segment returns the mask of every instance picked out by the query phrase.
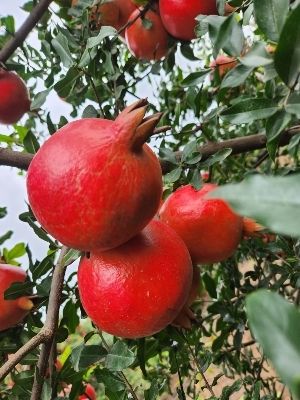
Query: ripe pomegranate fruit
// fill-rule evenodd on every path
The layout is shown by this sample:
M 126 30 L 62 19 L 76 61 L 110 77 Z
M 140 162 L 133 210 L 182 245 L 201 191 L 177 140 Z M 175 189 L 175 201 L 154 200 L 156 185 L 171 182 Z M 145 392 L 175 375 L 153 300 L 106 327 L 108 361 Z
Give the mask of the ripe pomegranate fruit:
M 78 398 L 78 400 L 96 400 L 97 396 L 96 392 L 93 386 L 89 383 L 88 383 L 85 388 L 85 390 L 84 394 L 80 395 Z
M 159 5 L 161 18 L 166 30 L 173 36 L 178 39 L 190 41 L 196 37 L 195 32 L 196 22 L 195 18 L 199 15 L 208 15 L 217 14 L 216 0 L 160 0 Z
M 161 208 L 159 213 L 160 219 L 175 230 L 179 234 L 186 244 L 194 263 L 207 264 L 217 262 L 224 260 L 232 255 L 236 249 L 242 237 L 243 223 L 243 218 L 234 213 L 226 202 L 220 199 L 210 199 L 205 196 L 218 186 L 214 184 L 205 184 L 201 190 L 197 191 L 190 185 L 183 186 L 170 195 Z
M 0 68 L 0 123 L 5 124 L 13 124 L 19 121 L 19 120 L 26 112 L 30 110 L 30 101 L 28 91 L 23 80 L 15 73 Z
M 79 293 L 84 309 L 95 324 L 104 331 L 117 336 L 127 338 L 137 338 L 151 335 L 163 329 L 174 320 L 186 302 L 190 290 L 192 279 L 192 266 L 190 256 L 186 247 L 180 237 L 170 228 L 161 222 L 153 219 L 146 228 L 131 240 L 119 247 L 105 252 L 92 252 L 89 258 L 83 257 L 79 265 L 78 278 Z
M 200 272 L 199 268 L 194 266 L 193 269 L 193 278 L 192 283 L 187 301 L 185 305 L 179 314 L 172 323 L 172 325 L 187 329 L 191 329 L 192 325 L 191 321 L 195 319 L 195 316 L 193 312 L 190 308 L 190 307 L 197 298 L 199 294 L 200 280 Z
M 119 29 L 118 30 L 124 26 L 128 21 L 130 16 L 133 12 L 133 11 L 137 9 L 137 6 L 130 0 L 115 0 L 115 2 L 119 7 L 119 16 L 118 27 L 115 29 Z M 125 32 L 122 33 L 125 35 Z
M 237 64 L 237 62 L 236 58 L 225 56 L 227 55 L 219 55 L 217 58 L 210 63 L 210 67 L 217 70 L 220 77 L 221 78 L 230 70 L 234 68 Z
M 126 29 L 125 34 L 126 43 L 131 52 L 136 58 L 149 61 L 154 60 L 159 60 L 167 54 L 168 50 L 168 34 L 163 25 L 159 14 L 154 11 L 150 10 L 146 12 L 144 17 L 138 19 Z M 129 20 L 134 20 L 140 12 L 137 8 L 130 16 Z M 149 27 L 145 25 L 145 20 L 149 23 Z
M 233 7 L 227 3 L 225 5 L 225 10 L 224 15 L 227 16 L 233 13 L 233 11 L 234 13 L 236 9 L 237 8 Z
M 82 250 L 105 250 L 121 245 L 142 230 L 154 216 L 159 206 L 162 192 L 162 178 L 160 165 L 156 156 L 145 142 L 153 133 L 154 128 L 161 117 L 160 113 L 144 118 L 148 104 L 146 100 L 141 100 L 124 109 L 115 121 L 94 118 L 75 121 L 66 125 L 48 139 L 40 149 L 33 159 L 28 170 L 27 185 L 29 202 L 37 219 L 50 234 L 67 246 Z
M 12 283 L 17 282 L 24 282 L 26 278 L 26 272 L 20 268 L 11 265 L 5 264 L 0 264 L 0 332 L 14 326 L 23 320 L 24 318 L 33 307 L 33 303 L 29 298 L 25 297 L 21 297 L 17 299 L 13 300 L 5 300 L 4 295 L 5 291 L 10 287 Z

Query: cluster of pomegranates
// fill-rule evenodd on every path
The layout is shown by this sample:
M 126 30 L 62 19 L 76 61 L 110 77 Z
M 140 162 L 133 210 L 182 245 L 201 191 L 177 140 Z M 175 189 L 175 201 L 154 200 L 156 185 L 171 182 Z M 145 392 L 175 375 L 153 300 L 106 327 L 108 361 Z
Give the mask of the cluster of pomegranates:
M 136 58 L 148 61 L 153 60 L 159 60 L 167 55 L 169 47 L 170 38 L 183 41 L 190 41 L 195 38 L 196 18 L 199 15 L 213 15 L 218 14 L 216 0 L 154 0 L 150 1 L 144 0 L 110 0 L 92 8 L 90 15 L 90 20 L 96 28 L 106 25 L 112 26 L 116 28 L 126 41 L 128 47 L 131 52 Z M 226 4 L 225 9 L 226 14 L 233 12 L 234 8 Z M 72 0 L 73 6 L 77 4 L 77 0 Z
M 151 335 L 161 330 L 171 323 L 189 328 L 192 315 L 189 307 L 196 297 L 199 284 L 199 270 L 195 265 L 214 263 L 224 260 L 233 254 L 241 240 L 245 223 L 243 218 L 235 214 L 223 200 L 207 198 L 208 194 L 215 189 L 216 185 L 206 184 L 198 191 L 189 185 L 177 189 L 162 205 L 162 175 L 159 160 L 145 141 L 152 135 L 161 117 L 160 113 L 145 117 L 148 105 L 147 100 L 140 100 L 124 109 L 114 121 L 103 119 L 87 118 L 68 123 L 47 140 L 33 158 L 28 171 L 27 184 L 29 203 L 36 218 L 48 233 L 65 245 L 83 252 L 78 271 L 78 282 L 81 301 L 86 312 L 100 329 L 120 337 L 135 338 Z M 4 300 L 4 292 L 12 282 L 23 282 L 27 276 L 21 268 L 0 264 L 0 330 L 4 330 L 20 322 L 26 315 L 33 305 L 30 299 Z M 258 229 L 247 220 L 247 233 Z

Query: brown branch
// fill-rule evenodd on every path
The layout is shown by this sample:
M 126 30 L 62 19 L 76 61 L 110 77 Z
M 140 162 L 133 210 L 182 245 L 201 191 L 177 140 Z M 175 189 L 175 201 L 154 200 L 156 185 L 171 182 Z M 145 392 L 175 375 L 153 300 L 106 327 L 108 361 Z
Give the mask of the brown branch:
M 59 310 L 61 299 L 61 295 L 64 281 L 65 269 L 63 259 L 67 251 L 67 247 L 63 247 L 60 254 L 56 267 L 54 269 L 50 293 L 46 321 L 44 326 L 39 333 L 22 346 L 15 354 L 11 356 L 7 362 L 0 368 L 0 381 L 4 379 L 26 355 L 43 343 L 52 343 L 56 330 L 58 322 Z M 43 360 L 46 359 L 45 354 L 42 349 L 39 361 L 38 363 L 39 375 L 44 377 L 47 366 L 47 361 L 46 363 L 46 369 Z M 40 399 L 40 391 L 42 388 L 43 380 L 41 384 L 37 384 L 37 380 L 35 376 L 35 380 L 31 400 L 36 400 Z
M 0 51 L 0 62 L 5 63 L 9 57 L 13 54 L 16 49 L 21 46 L 26 39 L 28 35 L 39 21 L 42 17 L 48 8 L 52 0 L 40 0 L 36 7 L 34 8 L 25 21 L 16 33 L 15 33 L 13 38 L 8 41 Z
M 267 139 L 264 134 L 253 135 L 227 140 L 221 142 L 209 143 L 203 146 L 198 149 L 202 156 L 202 162 L 210 156 L 223 149 L 228 148 L 232 148 L 232 154 L 240 154 L 258 149 L 262 149 L 266 147 Z M 28 168 L 33 157 L 33 154 L 17 152 L 9 149 L 0 149 L 0 165 L 15 167 L 25 170 Z M 300 125 L 288 129 L 283 132 L 278 146 L 284 146 L 288 144 L 292 137 L 300 132 Z M 163 173 L 169 172 L 172 168 L 171 164 L 164 160 L 160 160 Z M 170 127 L 162 127 L 156 129 L 154 133 L 159 133 L 166 130 Z M 179 160 L 181 154 L 180 150 L 176 154 Z

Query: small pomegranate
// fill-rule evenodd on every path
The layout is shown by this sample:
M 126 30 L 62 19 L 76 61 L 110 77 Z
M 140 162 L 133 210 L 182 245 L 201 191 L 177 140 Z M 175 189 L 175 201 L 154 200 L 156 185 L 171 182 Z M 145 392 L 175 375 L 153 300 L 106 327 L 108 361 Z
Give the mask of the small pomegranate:
M 186 302 L 190 290 L 192 279 L 192 266 L 190 256 L 186 247 L 180 237 L 170 228 L 161 222 L 153 219 L 150 224 L 140 233 L 122 246 L 105 252 L 92 252 L 89 258 L 83 257 L 80 262 L 78 274 L 78 284 L 81 301 L 85 310 L 95 324 L 104 331 L 117 336 L 127 338 L 137 338 L 151 335 L 163 329 L 174 320 Z
M 178 39 L 190 41 L 196 37 L 195 32 L 196 24 L 197 22 L 195 18 L 199 15 L 208 15 L 217 14 L 216 0 L 160 0 L 159 5 L 161 18 L 166 30 L 173 36 Z
M 233 7 L 227 3 L 225 5 L 225 10 L 224 14 L 227 16 L 231 14 L 237 10 L 235 9 L 237 8 Z
M 125 34 L 126 43 L 131 52 L 136 58 L 149 61 L 154 60 L 159 60 L 167 54 L 168 50 L 168 34 L 163 25 L 159 14 L 154 11 L 148 10 L 144 17 L 138 19 L 126 29 Z M 137 8 L 130 16 L 129 20 L 134 20 L 140 12 Z M 148 27 L 145 22 L 146 20 L 149 25 Z
M 197 191 L 190 185 L 183 186 L 170 195 L 161 208 L 159 213 L 160 219 L 175 230 L 184 241 L 190 253 L 194 263 L 206 264 L 223 261 L 232 255 L 236 249 L 242 237 L 243 223 L 243 218 L 234 213 L 226 202 L 220 199 L 210 199 L 205 196 L 217 187 L 215 184 L 205 184 L 201 190 Z
M 0 123 L 5 124 L 13 124 L 19 121 L 19 120 L 24 114 L 30 110 L 30 101 L 28 91 L 26 86 L 24 82 L 16 73 L 7 71 L 1 68 L 0 69 Z
M 85 388 L 85 390 L 84 394 L 80 395 L 78 398 L 78 400 L 96 400 L 97 396 L 95 389 L 90 383 L 88 383 Z
M 219 55 L 217 58 L 210 63 L 210 67 L 217 70 L 220 77 L 221 78 L 230 70 L 234 68 L 237 64 L 237 62 L 236 58 L 225 56 L 227 55 Z
M 27 186 L 30 205 L 37 219 L 48 232 L 65 245 L 80 250 L 105 250 L 116 247 L 125 242 L 142 230 L 154 216 L 159 207 L 162 191 L 162 180 L 160 164 L 156 156 L 145 142 L 153 133 L 154 128 L 161 117 L 159 113 L 144 119 L 148 102 L 141 100 L 126 108 L 114 121 L 102 119 L 84 119 L 69 123 L 48 139 L 33 158 L 28 171 Z
M 20 268 L 11 265 L 5 264 L 0 264 L 0 331 L 2 331 L 12 327 L 21 322 L 28 313 L 33 307 L 33 303 L 29 298 L 25 297 L 21 297 L 17 299 L 13 300 L 5 300 L 4 295 L 5 291 L 10 287 L 12 283 L 19 282 L 24 282 L 26 278 L 26 272 Z
M 244 217 L 243 220 L 243 236 L 247 238 L 248 237 L 258 237 L 263 236 L 262 232 L 265 228 L 254 220 L 252 218 Z
M 195 316 L 193 312 L 190 308 L 190 307 L 197 298 L 199 294 L 200 282 L 200 270 L 199 268 L 194 266 L 193 269 L 193 278 L 192 283 L 187 301 L 185 305 L 179 314 L 172 323 L 172 325 L 180 327 L 187 329 L 191 329 L 192 325 L 192 320 L 195 320 Z

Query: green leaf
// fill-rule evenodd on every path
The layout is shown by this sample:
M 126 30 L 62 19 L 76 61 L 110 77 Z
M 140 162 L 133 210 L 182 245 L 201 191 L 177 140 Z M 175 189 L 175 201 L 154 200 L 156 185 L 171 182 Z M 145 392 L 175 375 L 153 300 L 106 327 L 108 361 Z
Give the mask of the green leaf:
M 9 260 L 6 261 L 17 259 L 16 258 L 22 257 L 25 253 L 26 255 L 26 248 L 24 243 L 19 243 L 15 245 L 8 253 Z
M 179 167 L 166 174 L 165 177 L 165 181 L 169 183 L 173 183 L 177 181 L 180 177 L 182 172 L 182 168 L 180 167 Z
M 126 368 L 130 366 L 134 361 L 135 360 L 135 356 L 133 352 L 129 349 L 125 342 L 118 340 L 113 346 L 108 354 L 106 358 L 105 364 L 107 368 L 111 371 L 121 371 Z
M 13 234 L 13 231 L 9 230 L 10 231 L 7 231 L 4 235 L 0 236 L 0 245 L 2 245 L 6 240 L 10 239 Z
M 33 134 L 31 130 L 29 130 L 26 135 L 23 141 L 24 147 L 26 151 L 32 154 L 34 154 L 39 150 L 40 146 L 38 141 L 34 134 Z
M 207 168 L 217 163 L 221 163 L 223 161 L 232 153 L 232 149 L 230 148 L 226 148 L 220 150 L 216 153 L 203 162 L 201 164 L 201 168 Z
M 273 63 L 273 59 L 267 51 L 265 45 L 265 43 L 259 42 L 258 42 L 254 44 L 254 45 L 246 54 L 246 55 L 240 58 L 240 62 L 245 66 L 255 68 L 261 66 L 265 66 Z
M 63 263 L 66 267 L 67 266 L 71 264 L 78 259 L 81 255 L 81 251 L 73 249 L 69 249 L 63 259 Z
M 250 123 L 256 120 L 263 119 L 267 118 L 273 115 L 278 109 L 278 105 L 273 101 L 268 99 L 260 98 L 261 99 L 254 98 L 243 100 L 235 104 L 222 112 L 221 111 L 220 117 L 225 121 L 229 122 L 233 124 L 237 124 Z
M 33 110 L 39 109 L 45 102 L 49 93 L 51 89 L 46 89 L 48 90 L 45 90 L 36 94 L 32 102 L 31 101 L 31 105 L 30 109 Z
M 275 67 L 280 77 L 287 86 L 292 88 L 296 83 L 299 77 L 300 71 L 300 3 L 292 12 L 288 18 L 283 28 L 274 57 Z
M 212 279 L 210 275 L 209 275 L 205 272 L 202 277 L 203 282 L 207 291 L 210 296 L 211 297 L 215 299 L 217 298 L 216 284 L 214 280 Z
M 297 398 L 300 399 L 300 337 L 299 333 L 300 329 L 300 315 L 299 311 L 296 307 L 285 300 L 280 295 L 264 290 L 260 290 L 246 297 L 246 308 L 251 330 L 262 347 L 265 354 L 271 361 L 284 383 L 286 383 Z
M 7 214 L 7 207 L 0 207 L 0 219 L 5 217 Z
M 300 94 L 299 92 L 295 92 L 290 95 L 287 103 L 285 107 L 286 111 L 291 114 L 295 114 L 299 119 L 300 117 Z
M 214 57 L 216 57 L 222 48 L 228 54 L 232 56 L 240 56 L 244 45 L 244 37 L 242 28 L 236 18 L 236 15 L 233 13 L 232 15 L 226 18 L 220 27 L 217 37 L 214 43 Z
M 273 41 L 277 42 L 289 10 L 289 0 L 263 0 L 265 1 L 258 0 L 254 0 L 254 9 L 256 22 L 261 31 L 265 33 L 268 38 Z
M 293 175 L 285 177 L 279 177 L 253 176 L 248 178 L 241 183 L 226 185 L 215 190 L 210 196 L 216 198 L 221 197 L 228 201 L 233 208 L 240 214 L 253 218 L 263 225 L 276 232 L 296 237 L 300 237 L 300 177 L 298 173 Z
M 203 82 L 208 74 L 209 74 L 211 70 L 210 69 L 206 69 L 204 70 L 196 72 L 193 72 L 186 77 L 181 83 L 181 86 L 186 87 L 191 87 L 196 86 L 202 83 L 204 83 Z
M 147 400 L 157 400 L 159 397 L 159 391 L 158 382 L 155 380 L 153 380 L 149 389 L 144 392 L 144 399 Z
M 112 27 L 108 26 L 102 26 L 99 33 L 96 37 L 90 37 L 87 42 L 87 46 L 85 46 L 89 49 L 93 49 L 92 48 L 97 46 L 107 37 L 116 35 L 117 33 L 116 29 Z
M 18 298 L 27 295 L 31 295 L 32 293 L 32 288 L 34 287 L 33 283 L 29 282 L 23 282 L 25 283 L 19 282 L 14 282 L 16 283 L 12 283 L 10 287 L 4 292 L 4 298 L 8 300 L 10 299 L 10 300 Z
M 267 120 L 266 127 L 266 134 L 268 142 L 270 142 L 277 138 L 283 131 L 287 126 L 291 120 L 291 115 L 289 114 L 284 110 L 278 110 L 272 117 Z
M 51 43 L 54 48 L 56 52 L 59 56 L 61 60 L 64 67 L 69 68 L 73 65 L 73 61 L 71 53 L 69 47 L 67 38 L 60 32 L 56 37 L 51 40 Z
M 235 87 L 239 86 L 244 83 L 253 70 L 253 67 L 248 67 L 244 65 L 237 65 L 237 66 L 228 72 L 223 79 L 221 84 L 221 88 L 234 87 Z

